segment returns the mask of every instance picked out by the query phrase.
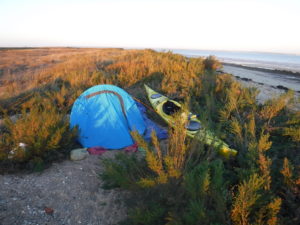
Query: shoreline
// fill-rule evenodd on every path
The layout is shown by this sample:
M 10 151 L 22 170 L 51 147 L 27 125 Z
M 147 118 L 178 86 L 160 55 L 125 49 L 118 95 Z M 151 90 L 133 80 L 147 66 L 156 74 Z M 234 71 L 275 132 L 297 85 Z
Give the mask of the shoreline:
M 255 81 L 250 78 L 245 78 L 232 74 L 230 74 L 233 78 L 243 86 L 249 88 L 249 87 L 253 87 L 259 90 L 259 94 L 258 94 L 256 99 L 260 104 L 264 104 L 266 101 L 271 99 L 275 97 L 279 97 L 280 95 L 285 93 L 289 90 L 292 90 L 280 85 L 275 86 Z M 294 89 L 294 96 L 296 99 L 300 99 L 300 91 L 295 91 Z M 300 110 L 300 102 L 295 104 L 293 108 L 293 109 Z
M 227 73 L 232 75 L 236 78 L 243 81 L 249 82 L 253 82 L 261 85 L 265 85 L 272 88 L 285 91 L 292 90 L 299 95 L 300 91 L 300 73 L 297 73 L 290 71 L 267 69 L 256 67 L 251 67 L 237 64 L 227 63 L 222 63 L 223 67 L 216 72 L 223 73 Z
M 270 85 L 260 82 L 257 82 L 253 80 L 250 78 L 246 78 L 238 76 L 237 75 L 231 74 L 236 80 L 246 82 L 253 83 L 255 84 L 264 86 L 264 85 L 274 89 L 282 90 L 286 92 L 289 90 L 291 90 L 293 89 L 290 89 L 282 85 L 276 85 L 278 86 Z M 300 93 L 300 91 L 293 90 L 296 93 Z
M 224 65 L 236 67 L 245 69 L 250 70 L 263 72 L 270 73 L 274 74 L 275 73 L 282 75 L 286 75 L 299 76 L 300 78 L 300 72 L 296 72 L 287 70 L 273 69 L 269 69 L 265 68 L 255 67 L 247 66 L 239 64 L 231 63 L 222 62 L 222 65 Z
M 231 74 L 236 81 L 237 81 L 245 87 L 253 87 L 258 89 L 259 90 L 259 94 L 257 96 L 257 101 L 262 104 L 266 102 L 266 101 L 279 96 L 282 94 L 286 93 L 289 89 L 282 88 L 274 86 L 270 86 L 270 85 L 258 82 L 256 82 L 251 79 L 245 79 L 235 75 Z M 297 99 L 300 99 L 300 93 L 299 91 L 295 91 L 294 93 L 294 97 Z M 300 110 L 300 103 L 295 103 L 294 108 L 294 109 L 299 110 Z

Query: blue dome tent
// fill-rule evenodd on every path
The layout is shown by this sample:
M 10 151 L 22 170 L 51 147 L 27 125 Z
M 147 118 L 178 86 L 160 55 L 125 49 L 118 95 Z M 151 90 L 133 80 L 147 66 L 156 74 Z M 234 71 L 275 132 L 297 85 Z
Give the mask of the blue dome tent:
M 85 147 L 91 147 L 100 146 L 109 149 L 119 149 L 134 144 L 133 140 L 129 132 L 137 130 L 142 136 L 146 129 L 146 126 L 142 116 L 135 102 L 127 92 L 120 88 L 112 85 L 98 85 L 88 89 L 80 95 L 73 105 L 70 118 L 71 127 L 78 125 L 79 131 L 79 142 Z

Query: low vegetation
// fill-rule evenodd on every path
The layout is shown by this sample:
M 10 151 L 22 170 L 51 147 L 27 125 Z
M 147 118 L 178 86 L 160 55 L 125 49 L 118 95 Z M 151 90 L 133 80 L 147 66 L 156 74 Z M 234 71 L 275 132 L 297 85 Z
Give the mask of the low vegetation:
M 31 100 L 31 105 L 24 104 L 21 114 L 19 114 L 17 120 L 13 121 L 8 115 L 4 115 L 4 122 L 5 128 L 0 137 L 0 166 L 4 169 L 9 170 L 14 168 L 17 169 L 22 169 L 26 168 L 36 170 L 41 170 L 45 165 L 45 163 L 65 157 L 68 153 L 68 149 L 74 146 L 76 135 L 76 129 L 70 129 L 66 114 L 61 113 L 53 103 L 46 98 L 41 98 L 41 96 L 37 96 Z
M 0 138 L 0 169 L 5 172 L 9 168 L 37 168 L 65 156 L 75 142 L 76 130 L 70 129 L 67 118 L 73 103 L 83 90 L 93 85 L 107 83 L 118 85 L 142 101 L 148 103 L 142 85 L 146 83 L 154 89 L 171 97 L 189 102 L 189 110 L 198 114 L 204 126 L 214 130 L 219 137 L 240 153 L 235 159 L 226 160 L 217 155 L 215 149 L 189 139 L 182 130 L 186 122 L 178 117 L 176 126 L 169 131 L 169 137 L 167 146 L 161 144 L 153 133 L 151 143 L 146 143 L 138 134 L 133 134 L 139 146 L 145 150 L 145 154 L 119 154 L 113 159 L 104 160 L 105 170 L 101 176 L 105 183 L 106 188 L 122 188 L 131 193 L 126 200 L 129 210 L 128 218 L 121 223 L 134 225 L 147 224 L 175 224 L 233 224 L 237 225 L 264 224 L 300 224 L 299 204 L 300 184 L 299 168 L 300 156 L 300 112 L 293 109 L 294 97 L 293 92 L 289 91 L 279 97 L 260 104 L 255 100 L 259 90 L 252 88 L 244 88 L 228 74 L 215 72 L 221 65 L 214 57 L 189 59 L 169 52 L 157 52 L 150 50 L 92 49 L 86 51 L 70 49 L 67 55 L 61 54 L 58 58 L 50 48 L 46 54 L 54 61 L 48 61 L 45 66 L 34 65 L 6 72 L 12 65 L 8 59 L 0 69 L 4 71 L 0 77 L 2 94 L 0 100 L 3 122 Z M 29 54 L 34 55 L 34 49 L 10 50 L 16 55 L 20 51 L 33 51 Z M 148 112 L 150 116 L 158 122 L 162 122 L 154 113 Z M 29 60 L 23 59 L 25 64 L 32 61 L 33 57 Z

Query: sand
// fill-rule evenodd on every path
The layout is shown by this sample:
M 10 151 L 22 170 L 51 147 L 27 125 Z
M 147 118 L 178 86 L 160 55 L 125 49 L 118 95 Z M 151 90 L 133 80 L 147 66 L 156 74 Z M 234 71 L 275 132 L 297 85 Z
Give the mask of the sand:
M 108 190 L 101 188 L 102 182 L 97 175 L 104 169 L 101 165 L 100 159 L 104 157 L 113 157 L 118 151 L 105 152 L 102 156 L 89 155 L 85 160 L 75 162 L 68 160 L 61 163 L 55 163 L 49 168 L 40 173 L 5 175 L 0 175 L 0 225 L 7 225 L 73 225 L 77 224 L 92 225 L 111 225 L 116 223 L 125 218 L 127 209 L 123 206 L 122 197 L 125 193 L 118 189 Z
M 231 73 L 235 79 L 241 83 L 245 87 L 255 87 L 260 91 L 257 97 L 257 101 L 260 103 L 264 103 L 266 100 L 277 97 L 282 94 L 286 92 L 288 88 L 295 90 L 295 99 L 300 98 L 300 77 L 294 77 L 294 80 L 289 77 L 291 76 L 284 74 L 279 73 L 275 74 L 272 72 L 261 71 L 258 67 L 256 71 L 254 68 L 249 69 L 237 66 L 230 65 L 230 66 L 226 65 L 223 70 L 224 72 Z M 297 103 L 294 108 L 300 110 L 300 103 Z M 279 89 L 278 86 L 282 86 Z

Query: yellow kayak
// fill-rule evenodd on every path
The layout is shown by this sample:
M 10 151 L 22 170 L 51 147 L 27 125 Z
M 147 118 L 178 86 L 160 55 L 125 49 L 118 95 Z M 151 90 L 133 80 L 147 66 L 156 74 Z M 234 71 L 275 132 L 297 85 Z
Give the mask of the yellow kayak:
M 189 113 L 188 118 L 188 123 L 186 126 L 186 131 L 188 136 L 194 138 L 195 136 L 201 140 L 204 140 L 205 144 L 214 146 L 220 149 L 219 154 L 227 158 L 237 155 L 237 151 L 233 149 L 229 148 L 227 144 L 217 137 L 210 131 L 202 127 L 201 123 L 195 114 Z M 171 116 L 181 108 L 181 104 L 153 90 L 148 86 L 144 85 L 150 102 L 155 111 L 171 126 L 173 126 L 173 121 L 175 117 Z

